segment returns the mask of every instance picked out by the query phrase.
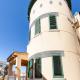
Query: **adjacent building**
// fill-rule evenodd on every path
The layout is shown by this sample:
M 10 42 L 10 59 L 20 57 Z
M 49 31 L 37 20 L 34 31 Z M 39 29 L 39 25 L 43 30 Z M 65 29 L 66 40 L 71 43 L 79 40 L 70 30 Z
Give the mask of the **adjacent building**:
M 29 61 L 28 65 L 29 65 L 28 71 L 28 75 L 29 79 L 34 80 L 80 80 L 80 46 L 76 30 L 79 27 L 78 22 L 77 22 L 72 14 L 71 9 L 71 0 L 31 0 L 29 7 L 28 16 L 29 14 L 29 22 L 30 20 L 29 27 L 29 35 L 30 33 L 28 48 L 27 46 L 27 51 L 29 54 Z
M 75 23 L 76 21 L 78 26 L 79 24 L 79 26 L 76 27 L 76 31 L 78 38 L 80 44 L 80 13 L 80 12 L 76 12 L 74 16 L 75 18 Z
M 2 61 L 0 61 L 0 79 L 2 79 L 4 77 L 5 73 L 6 62 Z
M 7 70 L 8 72 L 8 80 L 25 80 L 23 79 L 27 80 L 27 71 L 28 61 L 28 54 L 25 52 L 20 52 L 14 51 L 16 52 L 13 52 L 7 59 L 8 64 L 9 62 Z M 21 71 L 21 67 L 24 66 L 26 69 L 25 74 L 26 72 L 26 74 L 23 75 Z M 14 67 L 14 71 L 13 69 Z M 23 71 L 24 71 L 24 70 L 23 69 Z

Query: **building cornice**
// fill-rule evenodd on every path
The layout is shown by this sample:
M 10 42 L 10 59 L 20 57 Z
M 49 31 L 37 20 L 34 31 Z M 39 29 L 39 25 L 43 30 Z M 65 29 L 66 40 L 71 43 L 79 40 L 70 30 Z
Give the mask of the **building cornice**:
M 33 6 L 37 0 L 31 0 L 28 8 L 28 20 L 30 17 L 30 13 Z M 71 4 L 71 0 L 64 0 L 67 2 L 68 6 L 70 9 L 71 11 L 72 8 Z

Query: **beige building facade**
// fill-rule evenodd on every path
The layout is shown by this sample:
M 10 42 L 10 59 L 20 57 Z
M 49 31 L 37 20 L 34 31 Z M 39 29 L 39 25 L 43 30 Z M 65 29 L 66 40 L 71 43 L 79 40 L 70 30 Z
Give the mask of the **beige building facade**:
M 29 23 L 30 40 L 27 49 L 28 54 L 29 52 L 29 70 L 28 75 L 29 79 L 34 80 L 80 80 L 80 46 L 77 35 L 76 31 L 76 27 L 75 23 L 76 23 L 74 16 L 72 14 L 71 9 L 70 5 L 71 7 L 70 1 L 72 0 L 32 0 L 29 7 L 29 15 L 30 25 Z

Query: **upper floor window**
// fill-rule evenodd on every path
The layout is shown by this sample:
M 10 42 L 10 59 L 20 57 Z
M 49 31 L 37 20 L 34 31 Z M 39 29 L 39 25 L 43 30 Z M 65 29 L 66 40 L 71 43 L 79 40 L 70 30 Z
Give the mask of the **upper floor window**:
M 29 42 L 31 38 L 31 30 L 29 30 Z
M 35 35 L 41 32 L 40 20 L 41 19 L 37 19 L 35 23 Z
M 62 66 L 61 61 L 61 57 L 59 56 L 53 56 L 53 71 L 54 75 L 52 75 L 56 77 L 57 76 L 63 76 Z
M 42 78 L 41 69 L 41 58 L 39 58 L 35 60 L 35 78 Z
M 57 16 L 51 15 L 49 17 L 50 29 L 57 29 L 56 17 Z

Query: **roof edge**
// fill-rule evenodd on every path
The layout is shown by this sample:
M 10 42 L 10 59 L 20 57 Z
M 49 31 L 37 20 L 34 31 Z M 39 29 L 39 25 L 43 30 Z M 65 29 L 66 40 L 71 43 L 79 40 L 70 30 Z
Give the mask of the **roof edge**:
M 31 0 L 28 8 L 28 21 L 30 17 L 30 13 L 32 8 L 34 4 L 37 0 Z

